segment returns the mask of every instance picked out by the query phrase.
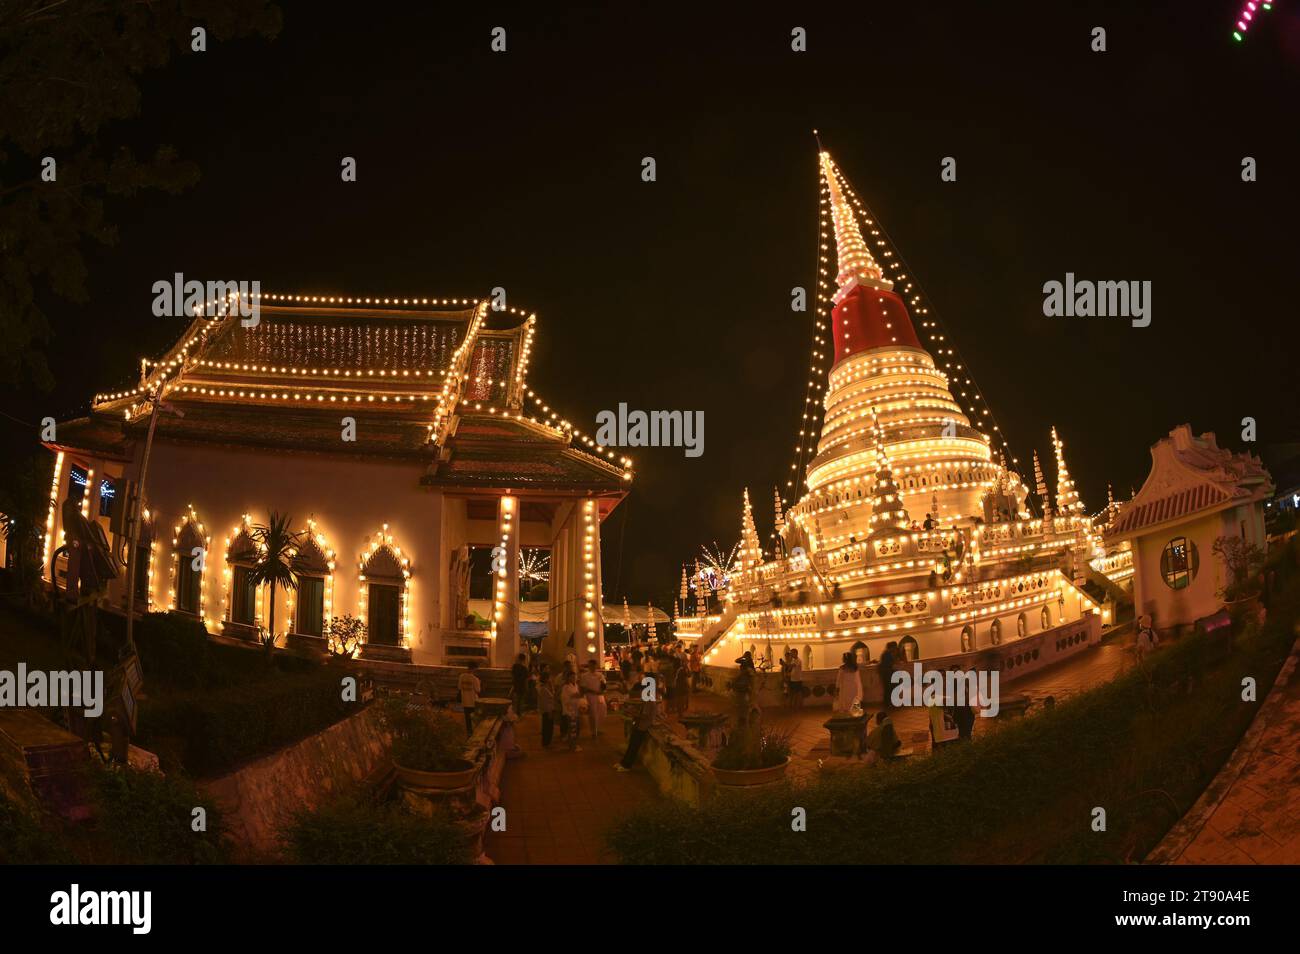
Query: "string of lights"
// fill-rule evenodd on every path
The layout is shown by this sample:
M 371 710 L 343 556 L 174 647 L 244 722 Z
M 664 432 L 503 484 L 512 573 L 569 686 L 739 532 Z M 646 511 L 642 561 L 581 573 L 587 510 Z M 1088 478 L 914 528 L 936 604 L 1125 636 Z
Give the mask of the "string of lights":
M 931 315 L 930 299 L 899 251 L 896 244 L 867 204 L 858 196 L 842 172 L 832 164 L 838 187 L 860 214 L 868 227 L 877 247 L 883 250 L 884 268 L 893 272 L 890 278 L 900 289 L 915 324 L 919 321 L 920 329 L 934 346 L 930 350 L 937 363 L 943 367 L 951 383 L 957 385 L 954 396 L 963 400 L 974 425 L 982 430 L 991 430 L 990 437 L 1003 448 L 1015 469 L 1019 462 L 986 399 L 961 355 L 942 327 L 937 317 Z

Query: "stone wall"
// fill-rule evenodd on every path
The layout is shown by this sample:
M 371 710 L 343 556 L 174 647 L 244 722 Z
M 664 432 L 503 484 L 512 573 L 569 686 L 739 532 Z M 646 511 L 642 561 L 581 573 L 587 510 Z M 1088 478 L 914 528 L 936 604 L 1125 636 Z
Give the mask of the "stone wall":
M 689 742 L 676 735 L 667 726 L 657 725 L 651 731 L 639 754 L 640 763 L 649 773 L 662 793 L 698 807 L 713 794 L 715 783 L 709 763 L 705 756 Z
M 252 857 L 278 854 L 278 832 L 296 810 L 315 808 L 335 793 L 345 789 L 365 778 L 387 759 L 389 740 L 379 724 L 378 711 L 373 705 L 315 735 L 255 761 L 234 772 L 199 784 L 200 789 L 216 803 L 235 841 L 238 852 Z

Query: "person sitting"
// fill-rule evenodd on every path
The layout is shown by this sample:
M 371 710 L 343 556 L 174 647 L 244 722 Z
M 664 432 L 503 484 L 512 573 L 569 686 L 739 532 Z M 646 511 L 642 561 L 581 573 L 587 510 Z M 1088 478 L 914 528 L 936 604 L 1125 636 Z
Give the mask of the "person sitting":
M 897 734 L 887 710 L 883 710 L 875 716 L 876 725 L 869 734 L 866 743 L 868 751 L 874 755 L 872 761 L 891 758 L 902 748 L 902 743 Z

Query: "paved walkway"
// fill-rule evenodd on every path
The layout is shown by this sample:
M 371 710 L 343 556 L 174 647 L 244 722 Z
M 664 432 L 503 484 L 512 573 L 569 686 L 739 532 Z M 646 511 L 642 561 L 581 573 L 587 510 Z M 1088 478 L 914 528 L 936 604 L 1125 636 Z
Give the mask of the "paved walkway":
M 540 716 L 529 712 L 517 725 L 518 744 L 527 754 L 507 763 L 502 778 L 500 804 L 505 807 L 507 831 L 487 834 L 485 854 L 497 864 L 613 864 L 615 859 L 604 849 L 603 833 L 635 805 L 661 798 L 652 778 L 641 768 L 628 773 L 617 773 L 613 767 L 625 750 L 623 723 L 617 716 L 605 719 L 601 738 L 592 741 L 584 724 L 579 752 L 569 752 L 566 743 L 557 734 L 549 750 L 541 747 Z
M 1194 864 L 1300 864 L 1300 654 L 1299 641 L 1255 719 L 1223 768 L 1200 799 L 1146 860 L 1153 863 Z

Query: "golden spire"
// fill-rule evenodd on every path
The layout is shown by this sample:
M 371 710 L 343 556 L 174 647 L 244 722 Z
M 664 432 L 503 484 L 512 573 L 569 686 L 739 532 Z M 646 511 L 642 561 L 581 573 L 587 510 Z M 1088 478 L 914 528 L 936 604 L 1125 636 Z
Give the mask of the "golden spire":
M 872 255 L 861 233 L 857 218 L 851 203 L 844 194 L 837 169 L 828 152 L 822 151 L 820 155 L 821 167 L 830 197 L 831 213 L 838 257 L 837 291 L 833 299 L 836 304 L 859 284 L 867 284 L 877 288 L 892 289 L 892 283 L 885 279 L 881 268 Z

